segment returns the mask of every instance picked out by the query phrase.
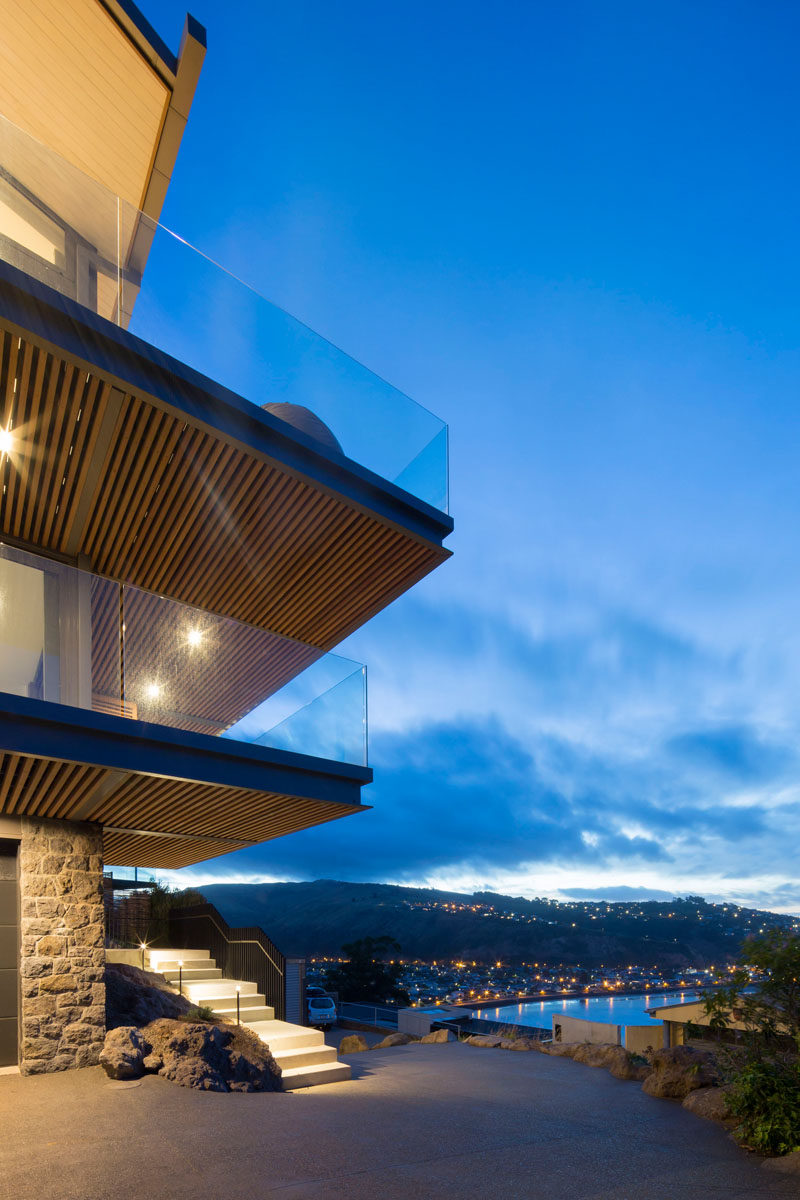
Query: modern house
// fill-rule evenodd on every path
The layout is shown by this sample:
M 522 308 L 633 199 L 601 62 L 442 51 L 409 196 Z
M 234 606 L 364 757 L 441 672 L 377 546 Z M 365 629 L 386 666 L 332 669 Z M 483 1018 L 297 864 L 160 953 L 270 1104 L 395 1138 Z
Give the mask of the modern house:
M 128 0 L 0 0 L 7 37 L 0 35 L 0 1062 L 33 1074 L 96 1063 L 104 1035 L 102 865 L 175 869 L 363 810 L 362 789 L 373 778 L 366 759 L 365 670 L 331 653 L 334 646 L 447 558 L 447 430 L 440 421 L 220 269 L 157 224 L 205 54 L 205 32 L 188 17 L 179 54 L 174 56 Z

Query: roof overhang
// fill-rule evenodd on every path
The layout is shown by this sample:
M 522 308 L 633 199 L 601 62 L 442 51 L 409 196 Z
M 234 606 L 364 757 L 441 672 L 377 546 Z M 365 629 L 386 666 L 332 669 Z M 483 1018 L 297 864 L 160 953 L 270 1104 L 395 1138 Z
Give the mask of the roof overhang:
M 187 15 L 178 56 L 171 52 L 130 0 L 77 0 L 55 4 L 50 0 L 0 0 L 0 21 L 8 36 L 0 40 L 0 111 L 8 119 L 155 221 L 160 214 L 201 70 L 206 47 L 206 31 L 193 17 Z M 3 165 L 42 201 L 80 230 L 90 214 L 81 210 L 81 197 L 41 192 L 41 177 L 26 177 L 35 164 L 22 160 Z
M 12 425 L 21 450 L 3 463 L 0 535 L 9 542 L 86 566 L 98 573 L 328 650 L 450 556 L 441 543 L 454 526 L 450 517 L 251 403 L 6 263 L 0 262 L 0 425 Z
M 98 823 L 104 827 L 104 858 L 121 866 L 177 868 L 364 810 L 360 800 L 361 788 L 372 781 L 371 769 L 164 727 L 0 692 L 0 814 Z

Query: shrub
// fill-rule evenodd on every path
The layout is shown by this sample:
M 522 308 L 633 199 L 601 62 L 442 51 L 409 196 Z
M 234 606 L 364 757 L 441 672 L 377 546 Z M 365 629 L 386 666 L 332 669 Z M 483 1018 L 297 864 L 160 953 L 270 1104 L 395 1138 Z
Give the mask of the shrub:
M 770 1058 L 750 1058 L 733 1075 L 726 1095 L 730 1112 L 740 1121 L 734 1134 L 742 1144 L 765 1155 L 783 1155 L 800 1148 L 800 1064 L 796 1059 L 786 1056 Z

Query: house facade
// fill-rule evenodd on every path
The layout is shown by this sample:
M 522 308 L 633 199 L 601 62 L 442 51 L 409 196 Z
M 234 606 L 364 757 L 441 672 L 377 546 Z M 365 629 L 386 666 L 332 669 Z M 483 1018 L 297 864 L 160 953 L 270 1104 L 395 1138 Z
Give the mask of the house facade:
M 332 652 L 336 644 L 447 558 L 447 429 L 440 421 L 199 255 L 157 223 L 205 54 L 205 30 L 188 17 L 179 53 L 173 54 L 128 0 L 0 0 L 14 44 L 0 34 L 0 1064 L 34 1073 L 95 1064 L 105 1033 L 102 866 L 177 868 L 364 810 L 361 790 L 373 777 L 366 760 L 366 670 Z

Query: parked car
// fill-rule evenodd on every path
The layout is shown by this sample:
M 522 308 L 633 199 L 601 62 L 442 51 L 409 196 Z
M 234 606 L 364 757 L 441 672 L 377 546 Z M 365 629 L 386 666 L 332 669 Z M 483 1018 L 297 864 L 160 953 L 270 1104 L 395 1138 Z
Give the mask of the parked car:
M 324 994 L 320 995 L 307 995 L 308 1022 L 311 1026 L 327 1030 L 336 1023 L 337 1015 L 336 1007 L 331 997 Z

